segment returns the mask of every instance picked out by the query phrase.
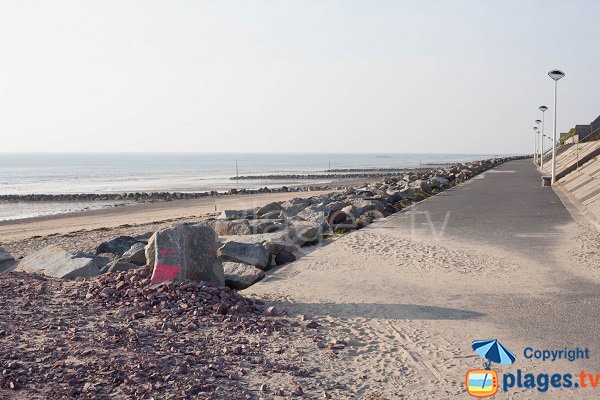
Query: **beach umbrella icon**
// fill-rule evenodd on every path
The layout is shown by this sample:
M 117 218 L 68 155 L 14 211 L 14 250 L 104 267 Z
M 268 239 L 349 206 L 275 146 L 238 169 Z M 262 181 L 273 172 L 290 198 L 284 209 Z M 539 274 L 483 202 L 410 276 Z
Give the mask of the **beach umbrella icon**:
M 516 360 L 516 356 L 496 339 L 492 340 L 476 340 L 472 342 L 472 348 L 476 353 L 487 360 L 486 369 L 488 369 L 492 362 L 500 364 L 513 364 Z

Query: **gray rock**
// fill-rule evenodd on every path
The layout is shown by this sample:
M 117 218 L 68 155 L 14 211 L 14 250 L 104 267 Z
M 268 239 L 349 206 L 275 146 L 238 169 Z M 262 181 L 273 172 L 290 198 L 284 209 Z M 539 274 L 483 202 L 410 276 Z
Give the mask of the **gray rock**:
M 403 199 L 407 199 L 415 201 L 419 201 L 426 197 L 426 196 L 425 192 L 420 189 L 416 188 L 408 188 L 400 191 L 399 194 L 401 195 Z
M 156 250 L 155 241 L 152 240 L 153 235 L 149 240 L 147 245 L 146 245 L 144 249 L 145 251 L 146 265 L 153 266 L 154 266 L 155 262 L 155 258 Z
M 14 257 L 8 252 L 0 247 L 0 272 L 7 272 L 12 270 L 15 268 L 16 264 Z
M 262 245 L 229 241 L 220 248 L 218 252 L 219 256 L 228 261 L 239 262 L 246 264 L 257 266 L 263 270 L 267 268 L 269 261 L 269 252 Z
M 12 255 L 4 249 L 0 248 L 0 272 L 7 272 L 12 271 L 16 267 L 17 263 Z
M 262 218 L 260 219 L 278 220 L 282 220 L 282 211 L 280 210 L 276 211 L 273 211 L 265 213 L 260 216 Z
M 274 232 L 283 229 L 284 227 L 280 222 L 268 219 L 261 219 L 251 220 L 239 219 L 237 220 L 209 220 L 202 223 L 204 225 L 212 227 L 219 236 L 236 235 L 247 235 Z
M 116 272 L 127 271 L 131 269 L 135 269 L 142 268 L 142 266 L 127 262 L 124 262 L 119 260 L 109 263 L 106 268 L 108 273 Z
M 120 261 L 125 262 L 131 263 L 139 265 L 146 265 L 145 245 L 142 243 L 136 243 L 128 250 L 124 253 L 120 260 Z
M 275 259 L 275 264 L 277 265 L 281 265 L 292 262 L 296 260 L 296 256 L 292 253 L 284 249 L 283 249 L 276 254 Z
M 96 249 L 96 254 L 105 253 L 111 253 L 116 255 L 121 256 L 135 244 L 138 241 L 132 237 L 126 236 L 119 236 L 119 237 L 103 243 L 99 245 Z
M 217 219 L 224 220 L 232 220 L 241 219 L 256 218 L 256 213 L 252 210 L 224 210 L 217 218 Z
M 431 186 L 426 181 L 419 179 L 412 182 L 409 184 L 409 188 L 418 189 L 419 189 L 424 192 L 429 193 L 431 192 Z
M 312 205 L 307 207 L 295 216 L 298 217 L 305 221 L 313 222 L 321 224 L 325 224 L 331 212 L 339 211 L 347 204 L 343 202 L 332 202 L 330 203 L 321 203 Z
M 269 253 L 275 254 L 282 250 L 293 252 L 299 249 L 304 243 L 296 237 L 295 232 L 290 228 L 276 232 L 262 234 L 248 235 L 224 236 L 221 238 L 224 243 L 231 241 L 243 243 L 259 244 L 266 248 Z
M 355 206 L 351 204 L 341 209 L 342 212 L 349 216 L 356 217 L 360 215 L 361 214 L 357 214 L 356 208 Z
M 279 202 L 272 202 L 260 208 L 256 213 L 261 219 L 263 215 L 274 211 L 280 211 L 283 209 L 281 203 Z
M 217 258 L 217 236 L 212 228 L 204 226 L 190 225 L 180 225 L 175 227 L 160 230 L 151 237 L 146 250 L 146 255 L 152 262 L 152 277 L 151 282 L 156 283 L 168 281 L 183 281 L 188 280 L 213 282 L 224 286 L 223 266 Z
M 236 290 L 242 290 L 250 286 L 264 278 L 265 274 L 263 271 L 251 265 L 233 262 L 224 262 L 223 265 L 225 280 L 225 285 Z
M 90 277 L 100 275 L 99 261 L 95 259 L 93 255 L 87 256 L 81 253 L 77 254 L 72 254 L 55 245 L 50 245 L 34 253 L 27 256 L 20 261 L 15 271 L 20 271 L 34 273 L 39 273 L 52 277 L 68 279 L 79 277 Z
M 285 216 L 289 217 L 293 217 L 303 210 L 307 207 L 307 204 L 298 204 L 296 205 L 292 205 L 288 207 L 284 208 L 283 212 Z
M 14 257 L 7 251 L 1 248 L 0 249 L 0 264 L 7 262 L 14 261 Z
M 356 199 L 352 200 L 352 204 L 355 208 L 353 215 L 359 216 L 365 213 L 365 212 L 373 210 L 382 211 L 385 209 L 385 204 L 379 200 L 363 199 Z
M 303 244 L 313 242 L 319 240 L 323 232 L 323 228 L 321 224 L 309 222 L 301 221 L 294 221 L 290 223 L 293 236 L 297 240 Z
M 449 185 L 450 181 L 447 179 L 441 176 L 434 176 L 434 177 L 430 179 L 430 186 L 440 186 L 445 188 L 449 187 Z

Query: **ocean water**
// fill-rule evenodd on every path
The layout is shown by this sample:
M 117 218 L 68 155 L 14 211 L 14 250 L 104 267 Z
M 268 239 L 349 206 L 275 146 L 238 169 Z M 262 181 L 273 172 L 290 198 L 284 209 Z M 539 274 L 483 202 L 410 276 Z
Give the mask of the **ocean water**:
M 331 182 L 328 178 L 309 180 L 235 180 L 237 163 L 239 175 L 296 175 L 325 173 L 329 169 L 388 168 L 408 168 L 423 165 L 476 160 L 497 156 L 486 154 L 258 154 L 210 153 L 160 154 L 142 153 L 98 154 L 0 154 L 0 195 L 13 194 L 56 194 L 146 192 L 169 191 L 197 192 L 214 190 L 223 191 L 232 189 L 291 186 Z M 115 205 L 60 203 L 31 204 L 21 203 L 0 203 L 0 220 L 14 219 Z

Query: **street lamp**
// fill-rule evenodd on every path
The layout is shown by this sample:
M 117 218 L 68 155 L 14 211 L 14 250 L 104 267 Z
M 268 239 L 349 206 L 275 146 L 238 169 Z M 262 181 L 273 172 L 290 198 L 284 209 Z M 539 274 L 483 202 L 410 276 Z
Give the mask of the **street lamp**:
M 538 133 L 538 137 L 542 138 L 541 137 L 541 131 L 539 129 L 539 125 L 542 121 L 538 119 L 538 120 L 533 121 L 536 123 L 538 130 L 537 128 Z M 539 158 L 540 160 L 543 159 L 543 151 L 540 151 L 540 156 Z
M 534 127 L 534 163 L 536 166 L 537 168 L 538 160 L 538 147 L 539 135 L 537 131 L 536 127 Z
M 565 73 L 559 70 L 552 70 L 547 73 L 554 82 L 554 119 L 553 127 L 552 160 L 552 177 L 551 184 L 555 184 L 556 178 L 556 136 L 557 128 L 556 124 L 557 116 L 557 84 L 558 80 L 564 77 Z
M 535 138 L 535 156 L 538 157 L 537 147 L 537 143 L 540 135 L 539 134 L 537 126 L 534 126 L 533 129 L 533 135 Z M 535 164 L 537 168 L 537 161 Z
M 541 168 L 543 172 L 543 167 L 544 147 L 544 141 L 545 131 L 544 126 L 545 122 L 545 112 L 548 108 L 543 105 L 539 107 L 539 109 L 542 113 L 542 127 L 541 152 L 542 156 L 541 161 Z

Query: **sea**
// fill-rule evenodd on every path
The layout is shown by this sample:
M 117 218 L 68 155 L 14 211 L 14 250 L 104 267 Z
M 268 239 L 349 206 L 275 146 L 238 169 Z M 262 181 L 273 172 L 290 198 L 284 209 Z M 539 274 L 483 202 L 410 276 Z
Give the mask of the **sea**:
M 327 170 L 355 170 L 412 168 L 489 158 L 501 155 L 484 154 L 346 154 L 254 153 L 250 154 L 234 153 L 124 153 L 111 154 L 89 153 L 48 154 L 36 153 L 0 154 L 0 195 L 98 193 L 150 192 L 179 191 L 183 192 L 224 191 L 232 189 L 250 189 L 330 183 L 332 178 L 325 176 L 313 179 L 235 179 L 236 176 L 295 175 L 327 175 Z M 120 204 L 115 202 L 10 202 L 0 202 L 0 221 L 10 220 L 114 206 Z

